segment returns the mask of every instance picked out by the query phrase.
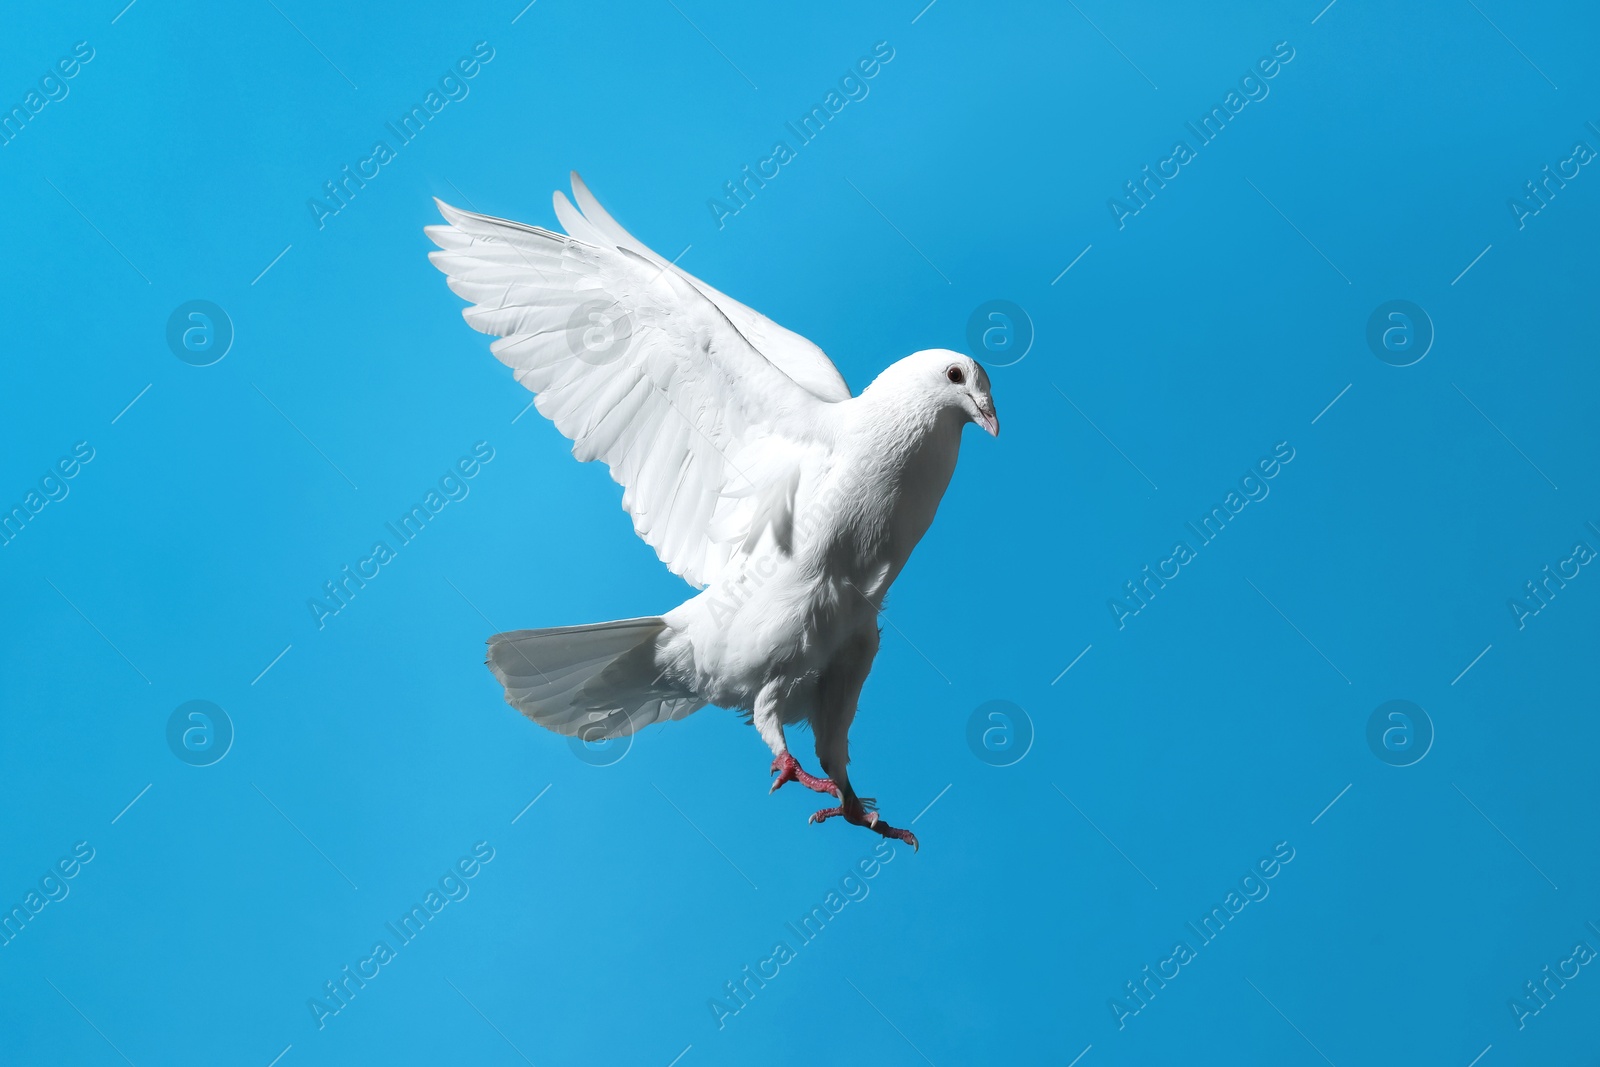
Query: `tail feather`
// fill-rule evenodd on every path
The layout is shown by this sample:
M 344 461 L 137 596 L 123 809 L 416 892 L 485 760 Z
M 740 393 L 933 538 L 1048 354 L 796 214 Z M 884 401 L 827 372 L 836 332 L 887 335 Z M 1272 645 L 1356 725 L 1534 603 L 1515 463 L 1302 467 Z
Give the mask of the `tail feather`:
M 701 700 L 663 680 L 655 658 L 656 640 L 667 625 L 657 616 L 586 625 L 505 632 L 489 638 L 487 665 L 505 689 L 507 702 L 535 722 L 559 734 L 595 741 L 625 736 L 651 723 L 682 718 L 705 704 Z

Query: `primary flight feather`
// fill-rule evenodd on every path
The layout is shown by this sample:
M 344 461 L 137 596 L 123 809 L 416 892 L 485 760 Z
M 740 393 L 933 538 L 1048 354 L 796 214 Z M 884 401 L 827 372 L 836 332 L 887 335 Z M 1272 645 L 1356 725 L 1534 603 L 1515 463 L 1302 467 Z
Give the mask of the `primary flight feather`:
M 891 584 L 930 524 L 956 464 L 962 428 L 971 421 L 999 433 L 987 374 L 973 359 L 949 350 L 920 351 L 892 365 L 856 397 L 820 348 L 664 260 L 617 224 L 573 173 L 574 204 L 555 192 L 555 212 L 566 234 L 438 205 L 447 224 L 425 230 L 439 248 L 429 257 L 470 305 L 463 314 L 473 328 L 498 337 L 490 349 L 534 395 L 534 405 L 572 442 L 575 457 L 607 464 L 636 530 L 669 569 L 702 591 L 662 616 L 498 634 L 489 639 L 488 663 L 514 708 L 557 733 L 592 741 L 628 735 L 651 723 L 681 718 L 708 704 L 745 710 L 773 753 L 774 789 L 792 780 L 841 802 L 812 816 L 818 823 L 834 815 L 916 845 L 916 837 L 885 822 L 855 794 L 848 777 L 848 730 L 878 646 L 877 614 Z M 783 727 L 809 720 L 825 779 L 807 775 L 787 749 Z

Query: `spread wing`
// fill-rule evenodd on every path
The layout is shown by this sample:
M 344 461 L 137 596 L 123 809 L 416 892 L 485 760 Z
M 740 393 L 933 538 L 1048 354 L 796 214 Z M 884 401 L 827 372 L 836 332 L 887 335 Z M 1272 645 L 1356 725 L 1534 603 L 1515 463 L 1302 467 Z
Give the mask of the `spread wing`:
M 849 387 L 831 360 L 817 345 L 676 267 L 631 235 L 602 207 L 575 170 L 569 175 L 581 214 L 558 189 L 553 195 L 554 207 L 560 223 L 569 235 L 592 244 L 607 244 L 638 253 L 662 268 L 673 269 L 709 299 L 756 349 L 794 381 L 822 399 L 834 402 L 851 399 Z
M 670 569 L 698 588 L 715 581 L 736 555 L 749 551 L 768 528 L 782 544 L 792 517 L 793 488 L 808 460 L 827 455 L 832 402 L 850 396 L 837 372 L 815 346 L 690 278 L 640 244 L 604 215 L 606 230 L 566 207 L 569 235 L 463 211 L 438 202 L 447 224 L 426 229 L 440 250 L 429 255 L 456 293 L 473 304 L 463 314 L 475 330 L 499 336 L 490 349 L 535 396 L 534 405 L 570 440 L 579 461 L 602 460 L 625 490 L 623 501 L 638 534 Z M 736 323 L 736 317 L 784 355 L 765 354 Z M 822 387 L 827 397 L 796 380 L 795 373 Z

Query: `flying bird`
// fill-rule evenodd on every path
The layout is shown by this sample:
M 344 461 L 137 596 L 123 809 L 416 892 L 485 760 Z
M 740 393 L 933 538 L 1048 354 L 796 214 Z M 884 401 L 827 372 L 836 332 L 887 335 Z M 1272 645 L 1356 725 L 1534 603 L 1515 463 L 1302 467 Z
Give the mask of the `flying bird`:
M 490 350 L 534 396 L 533 405 L 571 441 L 578 461 L 602 460 L 625 491 L 622 502 L 637 532 L 668 568 L 701 592 L 661 616 L 501 633 L 489 638 L 487 663 L 512 706 L 546 729 L 592 742 L 620 737 L 713 705 L 745 712 L 773 754 L 771 791 L 792 780 L 839 801 L 809 817 L 817 823 L 835 816 L 917 847 L 913 833 L 889 825 L 849 782 L 848 732 L 879 645 L 877 618 L 887 592 L 929 526 L 956 466 L 962 431 L 969 422 L 999 434 L 988 374 L 973 358 L 943 348 L 917 352 L 889 366 L 856 397 L 821 348 L 683 271 L 632 236 L 606 212 L 574 171 L 574 205 L 557 190 L 553 208 L 566 234 L 436 204 L 447 223 L 424 231 L 439 247 L 429 258 L 470 306 L 462 313 L 471 327 L 497 337 Z M 784 728 L 809 721 L 824 779 L 808 774 L 788 748 Z

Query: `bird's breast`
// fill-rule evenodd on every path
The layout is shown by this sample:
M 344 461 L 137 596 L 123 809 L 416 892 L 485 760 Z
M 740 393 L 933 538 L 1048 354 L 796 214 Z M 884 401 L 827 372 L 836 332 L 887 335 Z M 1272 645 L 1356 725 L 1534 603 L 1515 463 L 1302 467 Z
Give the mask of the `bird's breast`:
M 736 557 L 712 585 L 665 617 L 692 660 L 696 691 L 723 706 L 747 706 L 766 682 L 781 678 L 801 685 L 824 674 L 846 649 L 859 649 L 863 634 L 874 634 L 884 595 L 929 527 L 956 465 L 960 426 L 906 438 L 857 441 L 825 467 L 807 472 L 796 489 L 789 538 L 782 545 L 768 529 L 749 553 Z
M 847 578 L 859 587 L 875 587 L 875 599 L 885 592 L 929 528 L 955 469 L 959 446 L 959 427 L 937 425 L 917 434 L 871 434 L 857 451 L 858 462 L 839 465 L 817 484 L 812 498 L 797 500 L 797 520 L 808 514 L 818 516 L 816 536 L 811 545 L 798 544 L 799 551 L 812 553 L 821 572 Z

